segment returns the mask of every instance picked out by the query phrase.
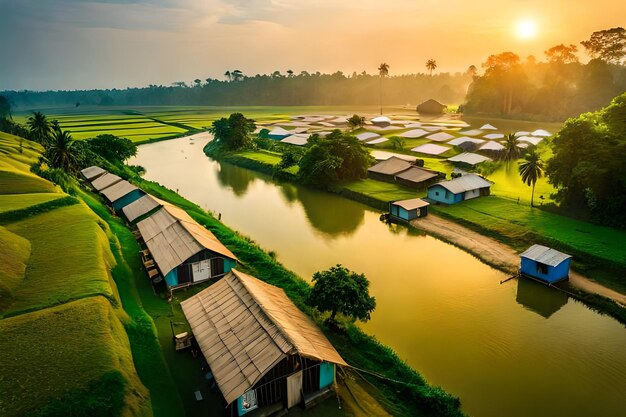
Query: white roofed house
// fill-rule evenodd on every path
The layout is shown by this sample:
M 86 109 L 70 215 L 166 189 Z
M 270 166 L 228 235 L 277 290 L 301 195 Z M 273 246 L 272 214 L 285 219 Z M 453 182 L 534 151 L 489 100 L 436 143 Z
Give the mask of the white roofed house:
M 375 117 L 370 120 L 373 125 L 380 127 L 386 127 L 390 125 L 391 123 L 391 119 L 385 116 L 377 116 L 379 117 Z
M 137 223 L 138 230 L 158 269 L 170 288 L 174 288 L 191 285 L 224 275 L 236 265 L 237 259 L 234 254 L 221 243 L 213 234 L 190 217 L 184 210 L 166 203 L 161 208 L 148 217 Z
M 219 281 L 181 303 L 182 309 L 227 406 L 227 414 L 241 416 L 253 410 L 268 415 L 272 412 L 307 404 L 331 392 L 335 381 L 335 365 L 348 365 L 312 320 L 296 307 L 282 290 L 237 270 L 233 269 Z
M 142 190 L 125 180 L 121 180 L 99 191 L 109 202 L 115 211 L 119 211 L 124 207 L 134 202 L 144 196 L 146 195 Z
M 82 174 L 84 178 L 91 182 L 92 181 L 108 172 L 102 168 L 98 166 L 92 166 L 81 170 L 81 174 Z
M 490 190 L 491 182 L 476 174 L 468 174 L 448 181 L 444 181 L 428 187 L 428 199 L 439 203 L 450 204 L 455 204 L 462 201 L 488 195 L 490 194 Z

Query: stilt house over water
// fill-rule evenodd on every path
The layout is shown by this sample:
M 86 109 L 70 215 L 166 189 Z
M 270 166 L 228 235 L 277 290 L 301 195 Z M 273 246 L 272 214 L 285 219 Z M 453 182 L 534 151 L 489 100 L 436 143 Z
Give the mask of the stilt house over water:
M 218 282 L 181 303 L 183 311 L 216 382 L 227 404 L 228 415 L 241 416 L 256 409 L 265 415 L 302 404 L 306 405 L 331 392 L 335 379 L 335 365 L 347 365 L 315 324 L 289 300 L 283 290 L 234 269 Z
M 521 259 L 521 274 L 549 283 L 554 283 L 568 278 L 571 260 L 571 256 L 548 247 L 541 245 L 535 244 L 520 255 Z

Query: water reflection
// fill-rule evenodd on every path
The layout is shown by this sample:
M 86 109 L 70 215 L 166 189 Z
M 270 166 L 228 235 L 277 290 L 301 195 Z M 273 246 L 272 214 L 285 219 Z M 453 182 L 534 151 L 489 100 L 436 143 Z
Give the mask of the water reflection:
M 568 303 L 568 295 L 554 288 L 551 288 L 534 280 L 522 277 L 517 280 L 518 283 L 516 301 L 527 309 L 547 318 L 551 316 Z
M 217 178 L 219 183 L 220 184 L 232 190 L 236 196 L 240 197 L 244 195 L 252 183 L 256 180 L 257 176 L 253 171 L 239 168 L 229 164 L 219 162 L 216 167 Z

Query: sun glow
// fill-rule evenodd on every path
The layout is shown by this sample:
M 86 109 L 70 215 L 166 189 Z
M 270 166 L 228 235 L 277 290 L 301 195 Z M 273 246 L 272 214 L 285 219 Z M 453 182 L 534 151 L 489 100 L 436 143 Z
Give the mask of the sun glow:
M 522 39 L 528 39 L 532 38 L 536 36 L 537 29 L 536 24 L 533 20 L 523 20 L 517 23 L 517 36 Z

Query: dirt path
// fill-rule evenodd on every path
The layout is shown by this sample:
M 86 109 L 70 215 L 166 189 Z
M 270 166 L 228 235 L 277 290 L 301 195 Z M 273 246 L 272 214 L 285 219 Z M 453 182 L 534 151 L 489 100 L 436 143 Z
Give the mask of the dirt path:
M 420 230 L 441 238 L 466 250 L 481 259 L 489 265 L 512 274 L 516 273 L 519 267 L 519 254 L 508 246 L 494 239 L 482 235 L 456 223 L 431 214 L 426 217 L 411 221 L 411 225 Z M 602 295 L 626 306 L 626 295 L 620 293 L 604 286 L 574 271 L 570 271 L 570 284 L 585 291 Z

